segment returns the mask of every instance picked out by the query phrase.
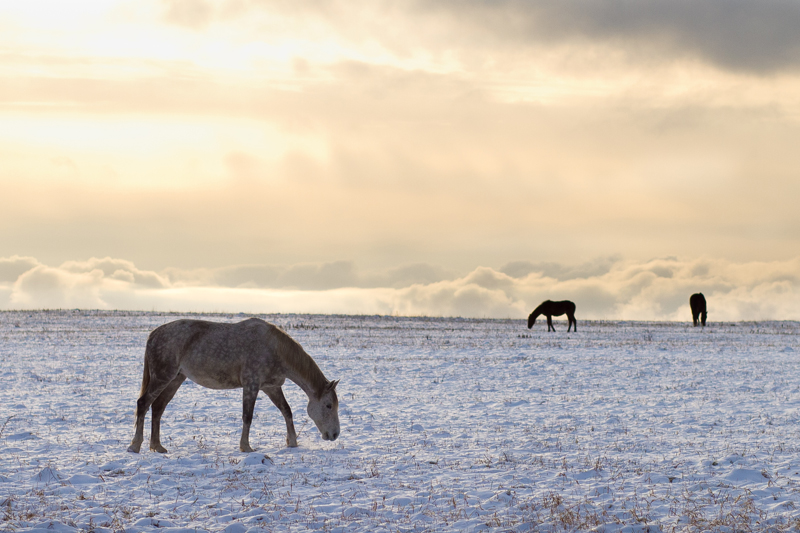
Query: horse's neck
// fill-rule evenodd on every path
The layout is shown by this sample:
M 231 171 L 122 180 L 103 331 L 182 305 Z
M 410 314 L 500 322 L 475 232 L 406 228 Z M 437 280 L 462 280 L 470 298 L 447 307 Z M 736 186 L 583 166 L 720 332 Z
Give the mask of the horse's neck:
M 287 378 L 295 383 L 311 398 L 313 397 L 318 398 L 323 391 L 325 386 L 328 382 L 324 375 L 315 362 L 300 346 L 296 344 L 282 351 L 282 356 L 285 367 L 287 371 Z

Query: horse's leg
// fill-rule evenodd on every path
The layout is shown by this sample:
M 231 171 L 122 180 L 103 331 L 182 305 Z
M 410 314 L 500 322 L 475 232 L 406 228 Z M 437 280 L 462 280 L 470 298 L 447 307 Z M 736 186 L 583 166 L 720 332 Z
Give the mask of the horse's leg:
M 178 374 L 167 386 L 155 400 L 152 405 L 152 427 L 149 447 L 153 451 L 166 454 L 167 450 L 160 444 L 160 426 L 161 418 L 166 407 L 187 377 L 182 374 Z
M 252 421 L 255 404 L 259 390 L 257 384 L 252 384 L 248 383 L 243 385 L 243 414 L 242 418 L 243 424 L 239 448 L 243 452 L 251 452 L 255 451 L 249 446 L 249 432 Z
M 147 377 L 146 389 L 137 400 L 135 430 L 135 434 L 128 451 L 135 453 L 139 453 L 143 438 L 144 419 L 147 412 L 151 406 L 161 394 L 164 389 L 168 387 L 174 376 L 166 377 L 160 376 L 155 376 L 151 379 Z
M 548 332 L 552 330 L 553 331 L 555 331 L 555 329 L 552 322 L 552 315 L 545 315 L 547 316 Z
M 567 313 L 568 323 L 568 333 L 574 322 L 575 332 L 577 328 L 577 325 L 573 314 L 571 313 Z
M 263 390 L 273 403 L 281 412 L 286 422 L 287 432 L 286 442 L 288 447 L 297 447 L 297 437 L 293 422 L 293 417 L 291 409 L 285 397 L 281 387 L 276 387 L 272 388 L 265 388 Z
M 137 404 L 134 416 L 134 436 L 130 445 L 127 451 L 134 453 L 139 453 L 143 439 L 143 429 L 145 409 L 143 407 L 143 398 L 149 386 L 149 381 L 150 381 L 147 357 L 145 357 L 144 362 L 142 385 L 140 389 L 140 395 L 137 399 Z

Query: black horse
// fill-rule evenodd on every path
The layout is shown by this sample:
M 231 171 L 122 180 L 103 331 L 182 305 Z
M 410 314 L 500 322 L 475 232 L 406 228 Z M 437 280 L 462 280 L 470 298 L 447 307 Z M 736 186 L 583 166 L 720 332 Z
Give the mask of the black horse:
M 702 293 L 697 293 L 690 296 L 690 304 L 693 320 L 693 324 L 696 328 L 698 324 L 698 318 L 700 318 L 703 328 L 706 324 L 707 312 L 707 306 L 705 298 Z
M 577 332 L 577 322 L 574 316 L 576 307 L 574 303 L 570 301 L 561 301 L 555 302 L 550 300 L 546 300 L 535 309 L 528 317 L 528 328 L 531 329 L 535 322 L 536 318 L 540 315 L 544 315 L 547 317 L 548 331 L 555 331 L 552 322 L 552 316 L 560 316 L 566 314 L 568 319 L 568 333 L 571 327 Z

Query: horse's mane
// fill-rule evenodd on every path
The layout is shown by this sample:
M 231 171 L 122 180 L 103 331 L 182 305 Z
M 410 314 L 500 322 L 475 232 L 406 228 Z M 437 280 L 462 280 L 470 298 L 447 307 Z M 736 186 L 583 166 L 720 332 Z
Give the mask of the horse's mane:
M 321 393 L 328 381 L 316 363 L 310 355 L 306 353 L 300 344 L 280 328 L 275 325 L 273 333 L 278 340 L 279 350 L 279 355 L 285 364 L 309 383 L 315 392 Z

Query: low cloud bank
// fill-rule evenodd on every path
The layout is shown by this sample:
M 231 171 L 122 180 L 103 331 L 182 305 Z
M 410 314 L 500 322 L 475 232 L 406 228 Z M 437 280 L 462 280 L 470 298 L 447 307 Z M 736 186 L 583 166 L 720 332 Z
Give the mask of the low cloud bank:
M 786 261 L 736 263 L 724 260 L 663 258 L 637 262 L 610 257 L 579 265 L 517 261 L 498 268 L 480 267 L 463 276 L 441 268 L 425 264 L 410 265 L 379 272 L 362 273 L 350 262 L 282 266 L 252 265 L 193 270 L 167 269 L 163 272 L 141 271 L 130 261 L 108 258 L 66 262 L 53 268 L 31 257 L 0 258 L 0 309 L 79 308 L 202 312 L 297 313 L 328 313 L 523 318 L 544 299 L 570 299 L 577 303 L 577 319 L 690 320 L 689 295 L 703 291 L 709 303 L 709 321 L 762 320 L 800 320 L 800 257 Z

